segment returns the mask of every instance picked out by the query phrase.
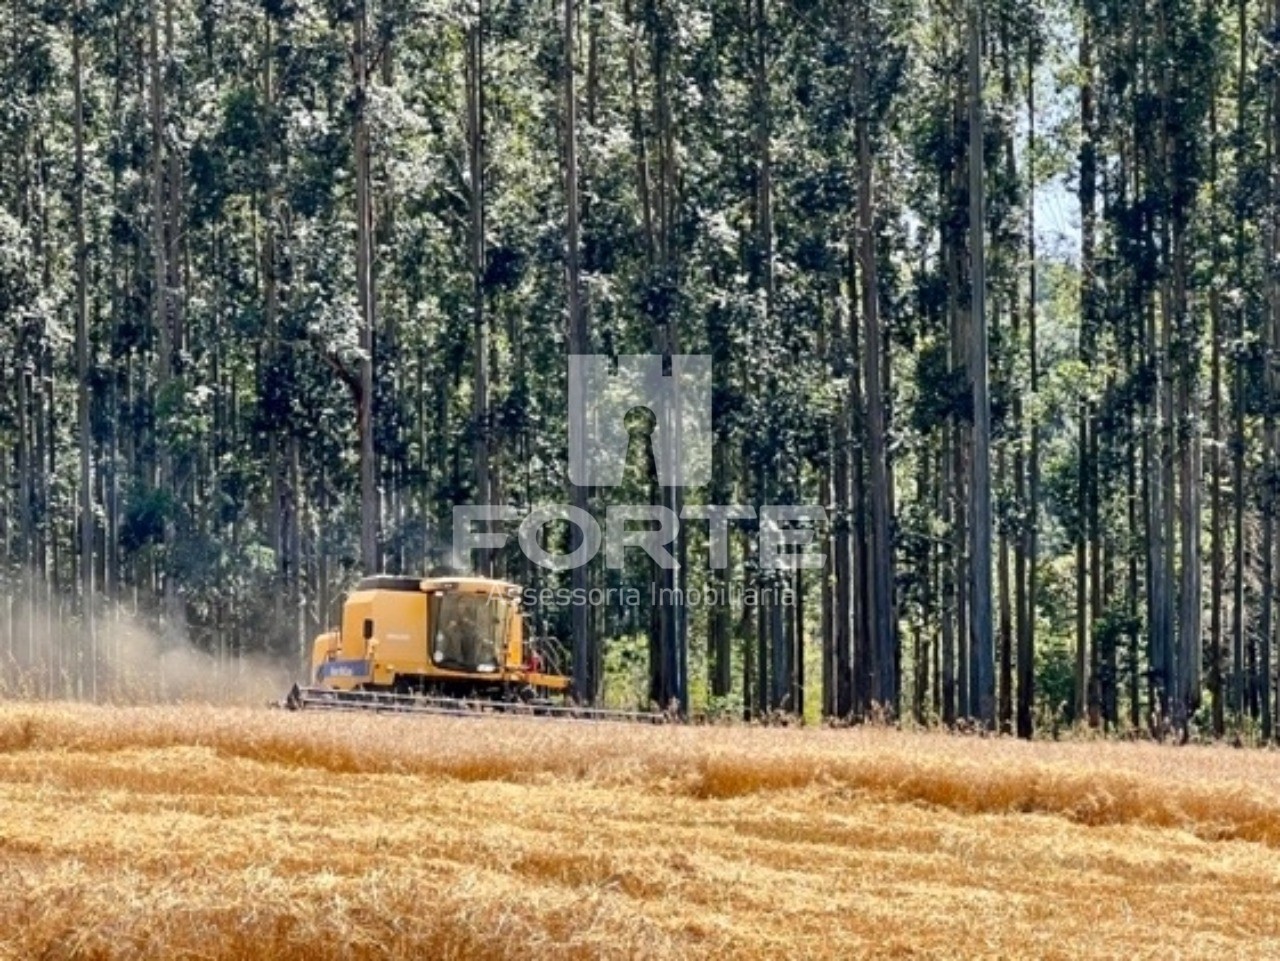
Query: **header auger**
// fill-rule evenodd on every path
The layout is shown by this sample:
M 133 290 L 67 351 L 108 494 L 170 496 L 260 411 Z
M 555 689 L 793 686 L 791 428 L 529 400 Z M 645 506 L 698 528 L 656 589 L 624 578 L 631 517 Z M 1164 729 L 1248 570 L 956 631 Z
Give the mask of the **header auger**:
M 608 710 L 575 706 L 568 700 L 572 680 L 560 669 L 560 659 L 554 645 L 527 636 L 521 610 L 522 588 L 507 581 L 472 577 L 419 578 L 381 575 L 363 578 L 344 604 L 340 628 L 317 636 L 313 644 L 309 684 L 294 686 L 283 702 L 285 708 L 451 715 L 518 714 L 579 719 L 664 722 L 668 716 L 654 712 Z

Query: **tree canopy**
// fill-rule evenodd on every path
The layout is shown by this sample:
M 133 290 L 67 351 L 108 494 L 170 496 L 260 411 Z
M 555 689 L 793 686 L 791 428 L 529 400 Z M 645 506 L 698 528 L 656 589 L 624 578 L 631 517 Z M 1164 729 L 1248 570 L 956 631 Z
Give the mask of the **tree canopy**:
M 303 664 L 311 636 L 333 621 L 343 592 L 364 572 L 421 573 L 449 563 L 455 504 L 552 504 L 813 504 L 826 508 L 822 571 L 768 571 L 757 561 L 755 522 L 735 523 L 726 570 L 707 567 L 705 525 L 682 528 L 679 571 L 594 563 L 571 574 L 532 565 L 515 544 L 475 561 L 481 570 L 537 587 L 633 587 L 643 603 L 536 609 L 531 629 L 570 640 L 578 696 L 718 712 L 975 722 L 1021 733 L 1056 725 L 1274 736 L 1278 345 L 1280 341 L 1280 73 L 1274 60 L 1280 8 L 1259 1 L 934 0 L 18 0 L 5 6 L 0 79 L 0 653 L 43 694 L 108 697 L 111 650 L 98 625 L 133 616 L 223 662 L 256 652 Z M 662 489 L 651 462 L 633 450 L 622 486 L 608 492 L 569 485 L 567 354 L 708 353 L 713 360 L 714 471 L 702 488 Z M 736 590 L 725 604 L 648 603 L 663 588 Z

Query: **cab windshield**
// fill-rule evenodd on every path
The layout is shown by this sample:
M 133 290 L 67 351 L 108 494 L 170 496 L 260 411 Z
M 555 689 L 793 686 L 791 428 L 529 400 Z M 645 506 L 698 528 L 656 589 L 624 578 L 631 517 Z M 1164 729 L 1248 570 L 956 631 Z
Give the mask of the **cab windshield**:
M 485 673 L 499 672 L 505 640 L 508 605 L 502 600 L 482 595 L 467 595 L 455 593 L 445 593 L 439 597 L 432 644 L 432 660 L 436 666 L 449 669 Z

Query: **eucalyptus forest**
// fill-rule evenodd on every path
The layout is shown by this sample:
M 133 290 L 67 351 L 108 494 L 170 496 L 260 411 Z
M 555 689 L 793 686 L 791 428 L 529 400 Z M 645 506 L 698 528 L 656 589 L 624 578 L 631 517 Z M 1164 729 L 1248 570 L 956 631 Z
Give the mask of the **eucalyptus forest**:
M 113 623 L 128 618 L 223 665 L 257 654 L 303 669 L 311 637 L 333 622 L 344 592 L 369 572 L 417 574 L 448 568 L 456 504 L 668 504 L 650 461 L 631 456 L 623 486 L 611 492 L 569 484 L 566 358 L 571 354 L 708 353 L 714 361 L 712 482 L 679 493 L 683 503 L 823 505 L 822 569 L 774 572 L 757 563 L 753 521 L 733 525 L 726 569 L 706 564 L 706 525 L 682 528 L 678 573 L 640 563 L 546 571 L 509 546 L 475 560 L 478 572 L 536 586 L 648 588 L 670 582 L 719 590 L 734 603 L 549 606 L 528 612 L 530 629 L 563 640 L 579 699 L 757 719 L 891 720 L 1037 734 L 1085 724 L 1105 731 L 1272 740 L 1275 733 L 1280 413 L 1280 3 L 1257 0 L 15 0 L 4 2 L 0 78 L 0 660 L 44 696 L 108 697 Z M 743 603 L 743 590 L 782 584 L 789 602 Z

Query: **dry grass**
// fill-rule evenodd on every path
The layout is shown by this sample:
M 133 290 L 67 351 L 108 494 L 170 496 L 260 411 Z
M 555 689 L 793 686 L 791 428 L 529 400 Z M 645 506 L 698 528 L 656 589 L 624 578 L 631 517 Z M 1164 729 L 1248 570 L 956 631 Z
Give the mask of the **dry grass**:
M 0 958 L 508 958 L 555 957 L 1280 958 L 1280 754 L 1098 743 L 1027 744 L 876 731 L 814 731 L 626 727 L 501 719 L 418 719 L 313 715 L 208 707 L 102 708 L 13 704 L 0 713 Z

